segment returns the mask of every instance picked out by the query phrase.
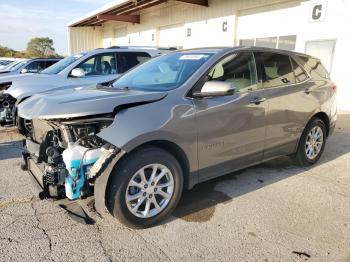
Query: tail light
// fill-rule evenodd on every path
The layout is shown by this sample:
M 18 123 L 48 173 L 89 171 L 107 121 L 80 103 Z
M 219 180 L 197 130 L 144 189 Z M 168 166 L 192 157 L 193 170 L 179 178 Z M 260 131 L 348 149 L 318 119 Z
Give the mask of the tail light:
M 333 83 L 332 86 L 333 91 L 336 92 L 337 88 L 337 85 Z

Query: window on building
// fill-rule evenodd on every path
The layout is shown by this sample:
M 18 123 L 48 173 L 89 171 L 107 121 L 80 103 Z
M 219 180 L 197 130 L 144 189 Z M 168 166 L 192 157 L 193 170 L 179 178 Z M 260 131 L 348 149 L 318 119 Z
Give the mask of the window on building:
M 291 59 L 293 69 L 296 81 L 298 83 L 305 81 L 308 77 L 303 68 L 294 61 L 294 59 Z
M 257 77 L 254 59 L 253 54 L 249 52 L 244 52 L 240 53 L 236 53 L 227 57 L 222 60 L 212 69 L 208 75 L 209 81 L 213 80 L 216 81 L 223 81 L 232 83 L 236 87 L 236 92 L 240 92 L 249 91 L 257 88 Z
M 289 56 L 274 53 L 270 53 L 266 52 L 267 53 L 261 53 L 261 56 L 264 68 L 263 81 L 263 87 L 268 88 L 286 85 L 293 84 L 295 83 L 295 78 L 293 70 L 291 65 Z
M 115 74 L 117 71 L 115 60 L 115 54 L 113 53 L 110 53 L 106 54 L 101 54 L 93 56 L 86 60 L 77 67 L 84 70 L 86 76 L 97 75 L 106 75 Z
M 265 38 L 257 38 L 256 41 L 256 46 L 261 47 L 272 48 L 276 48 L 277 44 L 277 37 L 267 37 Z
M 296 35 L 291 35 L 287 36 L 280 36 L 278 40 L 278 48 L 281 49 L 288 50 L 292 51 L 295 50 L 296 40 Z
M 123 72 L 127 71 L 132 68 L 139 64 L 143 63 L 150 59 L 151 57 L 148 53 L 140 52 L 121 52 L 120 54 L 119 52 L 120 60 L 121 67 L 123 71 Z
M 254 46 L 255 43 L 255 39 L 241 39 L 239 43 L 240 46 Z
M 286 36 L 282 36 L 276 37 L 278 36 L 260 38 L 242 39 L 239 41 L 239 45 L 242 46 L 255 46 L 271 48 L 275 48 L 287 50 L 295 50 L 296 40 L 297 35 L 290 35 Z

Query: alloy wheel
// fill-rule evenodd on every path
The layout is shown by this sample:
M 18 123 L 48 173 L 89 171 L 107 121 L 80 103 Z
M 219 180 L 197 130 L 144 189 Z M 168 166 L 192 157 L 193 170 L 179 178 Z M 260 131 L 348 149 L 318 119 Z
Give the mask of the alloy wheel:
M 317 126 L 316 126 L 311 129 L 306 138 L 305 151 L 307 157 L 311 160 L 315 159 L 319 154 L 321 151 L 323 145 L 324 139 L 324 135 L 322 130 L 321 127 Z
M 136 172 L 128 183 L 125 198 L 127 207 L 132 214 L 140 218 L 147 218 L 156 216 L 164 210 L 168 205 L 174 193 L 174 177 L 170 170 L 164 165 L 155 163 L 143 167 Z

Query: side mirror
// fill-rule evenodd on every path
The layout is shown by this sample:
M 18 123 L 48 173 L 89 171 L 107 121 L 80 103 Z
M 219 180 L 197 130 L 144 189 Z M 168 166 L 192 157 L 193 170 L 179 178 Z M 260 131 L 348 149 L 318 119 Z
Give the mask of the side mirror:
M 76 68 L 72 70 L 70 74 L 71 77 L 80 78 L 80 77 L 84 77 L 85 75 L 85 71 L 83 69 L 79 68 Z
M 193 95 L 195 98 L 214 97 L 221 96 L 225 96 L 234 94 L 235 88 L 233 84 L 228 82 L 216 81 L 209 81 L 204 84 L 204 85 L 201 90 L 202 91 L 194 92 Z
M 21 74 L 25 74 L 28 73 L 28 70 L 24 68 L 24 70 L 23 68 L 20 72 Z

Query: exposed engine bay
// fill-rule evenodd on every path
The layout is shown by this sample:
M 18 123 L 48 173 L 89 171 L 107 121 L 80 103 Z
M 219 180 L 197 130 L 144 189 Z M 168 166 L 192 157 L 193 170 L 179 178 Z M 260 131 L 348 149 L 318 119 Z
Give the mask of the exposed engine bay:
M 118 151 L 116 148 L 97 136 L 100 131 L 110 125 L 113 120 L 112 116 L 107 115 L 102 117 L 95 118 L 64 121 L 43 120 L 33 119 L 33 126 L 32 137 L 27 139 L 25 145 L 27 152 L 23 153 L 24 161 L 24 168 L 30 170 L 43 189 L 43 197 L 63 198 L 66 197 L 72 201 L 81 197 L 86 197 L 92 194 L 94 181 L 104 164 Z
M 16 99 L 11 96 L 12 95 L 6 94 L 4 94 L 0 95 L 0 126 L 13 124 L 15 123 L 16 111 L 15 102 L 16 104 Z

